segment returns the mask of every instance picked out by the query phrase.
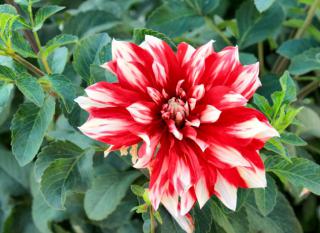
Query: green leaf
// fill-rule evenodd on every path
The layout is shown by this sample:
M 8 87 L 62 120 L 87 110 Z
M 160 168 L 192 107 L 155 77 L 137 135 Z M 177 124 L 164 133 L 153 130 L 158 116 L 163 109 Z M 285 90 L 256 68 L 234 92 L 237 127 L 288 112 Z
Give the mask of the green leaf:
M 297 90 L 295 83 L 291 77 L 290 78 L 289 72 L 286 71 L 280 78 L 280 83 L 283 93 L 284 91 L 284 96 L 282 102 L 283 103 L 290 103 L 296 100 Z
M 260 110 L 270 119 L 271 119 L 272 113 L 272 108 L 269 103 L 267 99 L 263 96 L 256 93 L 253 97 L 253 102 L 259 109 Z
M 90 65 L 92 64 L 96 64 L 100 65 L 99 62 L 99 53 L 102 48 L 109 43 L 110 43 L 110 37 L 105 33 L 101 34 L 99 34 L 87 37 L 79 42 L 75 48 L 73 65 L 78 74 L 82 76 L 82 77 L 85 81 L 90 82 L 91 77 L 90 76 Z
M 56 49 L 49 55 L 47 59 L 49 66 L 54 74 L 62 74 L 68 61 L 68 50 L 66 47 L 62 47 Z
M 47 5 L 42 7 L 36 12 L 35 17 L 35 23 L 33 29 L 33 31 L 38 31 L 42 27 L 44 22 L 50 17 L 60 11 L 64 9 L 65 7 L 58 6 L 54 5 Z
M 186 1 L 182 1 L 176 2 L 171 1 L 167 2 L 159 7 L 151 13 L 147 21 L 147 27 L 166 34 L 171 37 L 179 36 L 188 31 L 199 27 L 204 24 L 204 19 L 198 15 L 191 7 L 186 4 Z
M 76 35 L 80 37 L 84 37 L 105 31 L 115 27 L 121 23 L 120 19 L 113 14 L 113 12 L 107 12 L 103 10 L 92 10 L 90 11 L 82 12 L 72 17 L 66 23 L 64 28 L 64 32 L 67 33 Z
M 67 45 L 75 43 L 79 42 L 78 41 L 78 37 L 73 35 L 65 34 L 60 34 L 49 41 L 45 46 L 41 52 L 42 53 L 40 54 L 46 58 L 57 48 Z
M 282 142 L 288 144 L 296 146 L 304 146 L 308 144 L 302 139 L 298 136 L 292 133 L 288 132 L 287 133 L 283 133 L 281 134 L 281 138 L 280 138 Z
M 63 211 L 59 211 L 54 209 L 49 206 L 48 205 L 39 189 L 40 188 L 38 183 L 33 179 L 31 179 L 32 201 L 32 212 L 31 210 L 33 220 L 36 226 L 41 233 L 52 233 L 51 226 L 50 228 L 50 223 L 55 220 L 57 221 L 62 220 L 64 216 L 64 212 Z
M 268 171 L 275 173 L 278 176 L 287 180 L 294 185 L 301 186 L 306 188 L 312 192 L 318 195 L 320 194 L 320 166 L 317 164 L 307 159 L 301 158 L 292 158 L 290 162 L 284 160 L 277 156 L 271 156 L 265 161 L 265 165 Z
M 131 185 L 130 188 L 131 186 L 131 191 L 137 196 L 142 197 L 144 195 L 145 191 L 146 190 L 142 187 L 138 185 Z
M 0 13 L 5 13 L 15 15 L 17 15 L 17 11 L 16 11 L 15 7 L 11 6 L 13 5 L 7 4 L 4 4 L 0 5 Z
M 275 138 L 277 137 L 273 138 L 272 138 L 267 141 L 264 148 L 277 154 L 283 157 L 284 159 L 289 160 L 290 160 L 288 156 L 287 151 L 282 143 L 281 144 L 280 138 Z
M 63 75 L 54 74 L 56 75 L 51 75 L 47 77 L 44 77 L 43 80 L 49 81 L 51 89 L 60 97 L 68 113 L 70 113 L 75 103 L 74 100 L 76 96 L 76 91 L 75 87 L 69 79 Z
M 107 218 L 116 208 L 119 205 L 130 185 L 130 184 L 141 174 L 135 171 L 123 172 L 120 173 L 115 171 L 105 171 L 105 173 L 95 177 L 93 181 L 92 187 L 86 192 L 84 202 L 84 207 L 87 214 L 90 219 L 95 220 L 101 220 Z
M 171 215 L 162 207 L 162 209 L 160 206 L 159 211 L 160 212 L 163 222 L 164 223 L 160 225 L 160 232 L 163 233 L 169 233 L 167 232 L 174 233 L 185 233 Z
M 71 191 L 81 185 L 82 179 L 80 169 L 81 164 L 81 160 L 85 160 L 87 156 L 88 157 L 94 153 L 87 150 L 77 154 L 69 153 L 72 157 L 63 157 L 59 154 L 56 156 L 61 156 L 60 158 L 57 158 L 45 169 L 41 178 L 40 189 L 48 204 L 54 208 L 62 210 L 65 209 L 65 203 L 67 195 L 67 192 Z M 45 164 L 43 162 L 41 168 L 43 168 Z
M 31 101 L 39 107 L 41 107 L 44 101 L 44 97 L 45 97 L 43 90 L 41 86 L 37 81 L 37 79 L 26 73 L 21 73 L 23 74 L 19 74 L 15 80 L 15 82 L 18 88 L 24 95 L 27 99 Z
M 191 0 L 187 1 L 192 7 L 199 15 L 207 15 L 211 13 L 219 6 L 220 0 Z
M 259 211 L 255 207 L 251 205 L 247 205 L 246 210 L 249 222 L 250 229 L 246 232 L 252 232 L 275 233 L 301 233 L 303 232 L 300 224 L 298 220 L 295 215 L 293 210 L 289 203 L 283 195 L 279 191 L 276 204 L 273 210 L 265 217 L 260 215 Z
M 320 68 L 320 47 L 316 47 L 318 48 L 311 48 L 296 56 L 295 56 L 291 59 L 291 63 L 289 67 L 289 72 L 294 75 L 301 75 L 309 72 L 315 70 L 319 70 Z
M 52 162 L 57 159 L 66 158 L 73 158 L 78 156 L 83 153 L 83 150 L 74 144 L 70 142 L 66 141 L 56 141 L 42 148 L 41 152 L 38 154 L 38 158 L 35 163 L 35 168 L 34 168 L 36 180 L 40 180 L 43 173 Z
M 239 32 L 238 44 L 240 48 L 244 48 L 266 39 L 273 36 L 277 31 L 281 25 L 281 23 L 284 19 L 285 16 L 282 7 L 278 3 L 274 3 L 269 9 L 261 14 L 258 13 L 251 1 L 245 1 L 236 12 L 236 18 L 238 26 Z
M 12 69 L 7 66 L 0 65 L 0 80 L 7 79 L 6 81 L 10 81 L 15 79 L 16 78 L 16 74 L 15 73 Z
M 18 110 L 15 114 L 12 121 L 11 126 L 11 139 L 12 151 L 16 158 L 20 166 L 24 166 L 32 160 L 38 151 L 40 147 L 47 129 L 52 120 L 55 110 L 55 103 L 54 98 L 48 97 L 41 108 L 38 107 L 32 103 L 25 103 L 21 105 Z
M 156 37 L 168 43 L 172 48 L 176 48 L 176 46 L 174 42 L 168 37 L 164 34 L 151 29 L 143 28 L 135 28 L 133 34 L 133 41 L 137 44 L 139 44 L 144 41 L 145 37 L 145 35 L 151 35 Z
M 320 117 L 315 110 L 309 107 L 304 107 L 301 111 L 297 116 L 297 119 L 302 123 L 301 134 L 304 135 L 308 136 L 319 137 L 320 139 Z
M 29 185 L 29 181 L 30 167 L 28 166 L 21 168 L 10 151 L 2 147 L 0 147 L 0 155 L 1 153 L 0 160 L 0 169 L 1 169 L 9 176 L 23 187 L 28 190 Z
M 315 40 L 304 38 L 300 39 L 296 39 L 288 40 L 281 44 L 277 51 L 280 55 L 289 59 L 292 59 L 294 56 L 299 55 L 305 51 L 311 48 L 319 46 L 318 45 L 318 44 Z
M 0 126 L 6 120 L 10 112 L 11 103 L 13 98 L 14 90 L 14 85 L 12 84 L 3 84 L 5 85 L 0 85 Z
M 270 177 L 272 176 L 267 176 L 267 187 L 265 188 L 259 188 L 254 190 L 255 197 L 255 201 L 258 208 L 260 212 L 263 216 L 266 216 L 272 211 L 276 204 L 278 192 L 277 187 L 274 180 Z
M 207 204 L 201 209 L 197 206 L 193 208 L 193 217 L 196 223 L 195 226 L 195 233 L 207 233 L 211 232 L 212 227 L 213 223 L 213 218 L 211 212 L 211 204 L 210 202 Z
M 276 1 L 274 0 L 254 0 L 254 3 L 257 9 L 260 13 L 265 11 L 271 7 L 271 5 Z
M 37 55 L 35 54 L 27 40 L 18 32 L 13 32 L 12 41 L 12 46 L 13 50 L 20 54 L 22 57 L 29 58 L 27 57 L 37 58 Z

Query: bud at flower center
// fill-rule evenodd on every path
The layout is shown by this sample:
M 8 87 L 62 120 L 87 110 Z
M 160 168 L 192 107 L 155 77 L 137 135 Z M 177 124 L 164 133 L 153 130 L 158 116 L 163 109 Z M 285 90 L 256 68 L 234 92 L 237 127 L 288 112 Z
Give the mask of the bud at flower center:
M 175 97 L 173 97 L 169 99 L 167 103 L 165 103 L 162 107 L 161 113 L 164 120 L 168 120 L 170 119 L 174 120 L 176 125 L 180 127 L 182 126 L 184 122 L 186 117 L 187 117 L 189 112 L 188 109 L 188 104 L 184 101 L 182 99 Z

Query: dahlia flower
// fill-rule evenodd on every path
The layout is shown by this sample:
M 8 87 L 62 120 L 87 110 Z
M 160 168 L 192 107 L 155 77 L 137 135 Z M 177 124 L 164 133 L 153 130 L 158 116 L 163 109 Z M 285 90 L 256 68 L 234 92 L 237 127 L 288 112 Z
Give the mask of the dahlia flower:
M 175 53 L 164 41 L 152 36 L 145 36 L 145 41 L 139 45 L 127 42 L 112 40 L 112 60 L 101 65 L 118 77 L 118 83 L 99 82 L 85 89 L 87 95 L 76 98 L 79 105 L 89 113 L 89 119 L 79 128 L 86 135 L 94 139 L 111 145 L 109 150 L 120 150 L 131 146 L 136 149 L 139 144 L 134 168 L 148 168 L 150 173 L 149 196 L 155 210 L 161 202 L 186 232 L 193 232 L 193 220 L 188 213 L 197 200 L 201 208 L 213 194 L 232 210 L 236 210 L 237 188 L 257 188 L 266 187 L 266 179 L 264 165 L 259 155 L 259 151 L 268 139 L 279 134 L 269 123 L 265 116 L 257 110 L 245 106 L 256 90 L 261 84 L 258 77 L 259 69 L 258 63 L 250 65 L 241 65 L 239 61 L 238 48 L 230 46 L 219 52 L 213 50 L 213 40 L 196 49 L 186 43 L 180 43 Z

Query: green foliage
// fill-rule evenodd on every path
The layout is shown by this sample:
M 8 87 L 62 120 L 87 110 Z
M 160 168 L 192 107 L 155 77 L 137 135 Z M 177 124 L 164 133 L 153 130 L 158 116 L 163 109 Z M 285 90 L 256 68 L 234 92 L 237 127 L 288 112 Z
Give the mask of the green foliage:
M 15 114 L 12 121 L 11 125 L 12 139 L 11 143 L 12 147 L 12 151 L 20 165 L 23 166 L 32 161 L 39 149 L 42 143 L 45 134 L 47 129 L 53 118 L 55 107 L 55 103 L 52 97 L 48 97 L 40 108 L 32 103 L 25 103 L 21 105 L 18 110 Z
M 22 92 L 25 97 L 39 107 L 41 107 L 44 101 L 45 96 L 42 88 L 35 78 L 26 73 L 21 73 L 23 74 L 18 75 L 15 80 L 15 83 L 18 89 Z
M 201 210 L 196 203 L 191 212 L 195 222 L 195 233 L 257 233 L 289 233 L 318 232 L 319 220 L 315 213 L 319 207 L 316 195 L 320 195 L 320 168 L 319 164 L 320 144 L 319 75 L 320 33 L 317 1 L 305 0 L 243 0 L 237 1 L 225 0 L 121 0 L 84 0 L 66 1 L 16 0 L 0 6 L 0 228 L 1 233 L 68 233 L 75 232 L 94 233 L 150 233 L 152 225 L 156 226 L 156 232 L 167 233 L 183 233 L 182 229 L 162 205 L 157 212 L 152 209 L 149 196 L 147 172 L 133 169 L 130 156 L 124 157 L 113 151 L 106 159 L 101 155 L 107 146 L 92 140 L 81 133 L 78 128 L 88 116 L 73 100 L 84 93 L 84 88 L 98 81 L 117 82 L 117 77 L 99 66 L 112 59 L 111 39 L 131 41 L 138 44 L 143 43 L 145 35 L 152 35 L 165 41 L 175 50 L 178 43 L 185 41 L 196 47 L 215 39 L 215 51 L 219 51 L 227 45 L 238 45 L 241 63 L 247 65 L 259 61 L 262 86 L 254 96 L 249 105 L 260 110 L 279 133 L 279 137 L 271 138 L 261 151 L 267 173 L 267 187 L 256 189 L 239 189 L 236 212 L 230 211 L 215 197 L 211 198 Z

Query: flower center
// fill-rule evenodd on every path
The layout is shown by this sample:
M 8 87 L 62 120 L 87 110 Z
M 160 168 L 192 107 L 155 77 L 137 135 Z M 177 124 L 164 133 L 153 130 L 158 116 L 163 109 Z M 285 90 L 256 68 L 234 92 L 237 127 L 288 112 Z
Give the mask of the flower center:
M 183 126 L 185 119 L 188 115 L 189 113 L 188 104 L 184 101 L 182 99 L 175 97 L 173 97 L 169 99 L 167 103 L 163 104 L 161 112 L 163 120 L 167 120 L 171 119 L 175 121 L 176 126 L 180 127 Z

